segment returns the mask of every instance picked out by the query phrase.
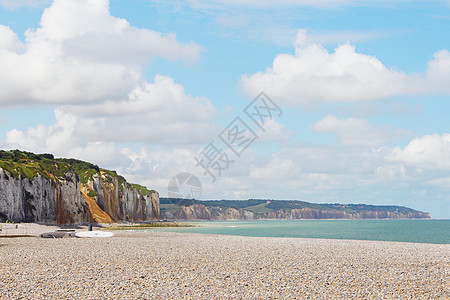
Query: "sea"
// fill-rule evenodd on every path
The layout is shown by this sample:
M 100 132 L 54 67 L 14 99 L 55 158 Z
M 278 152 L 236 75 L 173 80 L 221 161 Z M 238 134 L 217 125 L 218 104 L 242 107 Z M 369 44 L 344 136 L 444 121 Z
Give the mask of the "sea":
M 420 243 L 450 244 L 450 220 L 439 220 L 435 219 L 417 220 L 398 220 L 384 219 L 380 220 L 262 220 L 240 221 L 209 221 L 185 222 L 196 227 L 156 228 L 150 230 L 170 232 L 185 232 L 194 233 L 262 237 L 280 237 L 303 238 L 338 239 L 362 240 L 385 241 Z

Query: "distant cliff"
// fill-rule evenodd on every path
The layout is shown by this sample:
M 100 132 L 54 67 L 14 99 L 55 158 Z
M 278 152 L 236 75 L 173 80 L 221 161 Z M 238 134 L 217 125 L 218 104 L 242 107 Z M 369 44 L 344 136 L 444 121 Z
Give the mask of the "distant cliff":
M 273 200 L 261 200 L 257 199 L 243 200 L 232 200 L 206 201 L 166 198 L 161 198 L 161 218 L 171 220 L 243 220 L 266 219 L 417 219 L 430 218 L 430 214 L 425 212 L 417 211 L 410 208 L 398 206 L 379 206 L 360 204 L 318 204 L 301 201 Z
M 50 154 L 42 154 L 38 155 L 17 150 L 11 151 L 0 151 L 0 221 L 29 222 L 41 222 L 63 224 L 77 224 L 85 222 L 103 222 L 137 221 L 158 220 L 160 212 L 158 192 L 128 182 L 114 171 L 102 169 L 95 165 L 74 159 L 56 159 Z

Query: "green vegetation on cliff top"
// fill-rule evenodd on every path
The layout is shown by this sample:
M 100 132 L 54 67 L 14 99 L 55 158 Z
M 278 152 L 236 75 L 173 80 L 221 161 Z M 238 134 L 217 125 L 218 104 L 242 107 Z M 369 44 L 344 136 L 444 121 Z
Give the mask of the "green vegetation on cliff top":
M 37 155 L 33 153 L 20 151 L 18 150 L 6 151 L 0 150 L 0 167 L 6 170 L 15 178 L 19 178 L 19 175 L 24 178 L 28 178 L 31 180 L 39 174 L 46 178 L 51 178 L 52 176 L 56 179 L 62 180 L 66 177 L 66 173 L 72 169 L 69 165 L 59 160 L 55 160 L 52 154 L 41 154 Z
M 168 198 L 160 198 L 160 206 L 162 211 L 166 210 L 173 213 L 181 210 L 181 206 L 189 206 L 197 204 L 212 208 L 220 208 L 225 209 L 229 208 L 240 209 L 251 211 L 257 215 L 281 210 L 285 211 L 289 211 L 293 209 L 310 209 L 325 212 L 343 212 L 351 214 L 365 212 L 377 211 L 378 212 L 387 212 L 398 213 L 406 215 L 409 213 L 415 213 L 420 212 L 413 209 L 401 206 L 391 206 L 359 204 L 321 204 L 295 200 L 278 200 L 260 199 L 238 200 L 198 200 L 190 199 Z
M 55 160 L 60 161 L 69 165 L 70 165 L 73 170 L 78 174 L 79 178 L 82 183 L 87 183 L 89 179 L 100 170 L 98 166 L 90 163 L 75 159 L 71 159 L 61 158 Z
M 20 177 L 32 180 L 39 175 L 49 179 L 63 180 L 68 179 L 67 174 L 71 171 L 75 172 L 82 183 L 86 184 L 95 174 L 99 174 L 101 170 L 104 174 L 102 179 L 109 183 L 113 183 L 117 176 L 118 185 L 119 190 L 123 191 L 123 187 L 134 188 L 142 195 L 150 195 L 155 190 L 149 190 L 144 186 L 133 184 L 129 184 L 124 177 L 119 175 L 114 171 L 99 168 L 98 166 L 91 163 L 71 158 L 56 158 L 51 154 L 38 154 L 17 150 L 5 151 L 0 149 L 0 167 L 6 170 L 13 177 L 17 179 Z M 96 195 L 95 191 L 89 191 L 91 197 Z
M 151 190 L 147 189 L 147 187 L 137 184 L 131 184 L 132 187 L 136 190 L 142 195 L 150 195 L 155 192 L 155 190 Z

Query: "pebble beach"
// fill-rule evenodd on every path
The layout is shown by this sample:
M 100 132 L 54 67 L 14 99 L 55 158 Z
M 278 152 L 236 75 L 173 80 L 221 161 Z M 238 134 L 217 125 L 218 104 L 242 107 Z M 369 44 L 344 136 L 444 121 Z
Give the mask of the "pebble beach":
M 83 239 L 79 238 L 45 239 L 34 237 L 0 238 L 0 299 L 230 299 L 450 299 L 450 245 L 363 241 L 290 238 L 266 238 L 141 231 L 114 231 L 114 237 L 101 239 Z

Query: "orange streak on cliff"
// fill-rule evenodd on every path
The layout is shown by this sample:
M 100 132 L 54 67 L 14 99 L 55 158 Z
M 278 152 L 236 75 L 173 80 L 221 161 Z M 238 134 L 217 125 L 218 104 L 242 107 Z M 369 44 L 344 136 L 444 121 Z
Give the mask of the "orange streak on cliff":
M 85 192 L 82 186 L 81 191 L 81 192 L 85 200 L 94 219 L 97 223 L 111 223 L 113 222 L 110 216 L 99 207 L 93 198 L 89 197 Z

